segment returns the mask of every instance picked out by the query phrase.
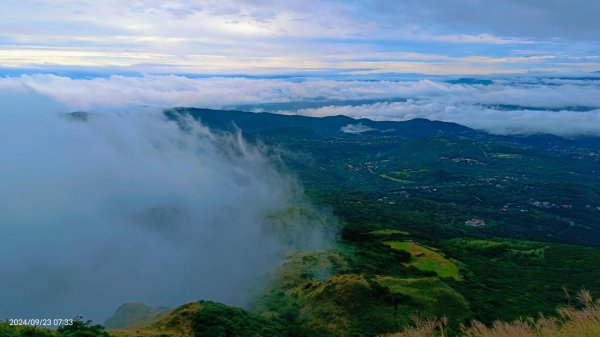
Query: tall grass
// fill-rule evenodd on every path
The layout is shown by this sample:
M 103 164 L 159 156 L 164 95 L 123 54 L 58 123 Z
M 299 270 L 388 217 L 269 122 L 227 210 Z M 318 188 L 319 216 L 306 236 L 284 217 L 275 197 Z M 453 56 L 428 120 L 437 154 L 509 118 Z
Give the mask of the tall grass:
M 510 322 L 495 321 L 490 327 L 476 321 L 472 322 L 470 326 L 462 328 L 462 337 L 600 337 L 600 301 L 594 301 L 589 291 L 584 290 L 578 293 L 577 298 L 579 305 L 559 308 L 557 317 L 547 317 L 541 316 L 537 319 L 532 318 Z M 389 335 L 387 337 L 446 337 L 447 320 L 441 320 L 413 318 L 413 325 L 400 332 Z

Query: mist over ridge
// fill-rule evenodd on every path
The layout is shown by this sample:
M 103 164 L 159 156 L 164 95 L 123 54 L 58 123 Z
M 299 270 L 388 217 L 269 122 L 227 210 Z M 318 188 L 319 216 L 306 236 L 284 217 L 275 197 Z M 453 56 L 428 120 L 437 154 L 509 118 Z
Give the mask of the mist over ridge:
M 335 229 L 329 225 L 327 214 L 307 225 L 300 217 L 286 219 L 287 229 L 272 228 L 278 223 L 268 217 L 294 207 L 312 208 L 304 199 L 302 189 L 293 177 L 284 172 L 264 148 L 246 143 L 239 134 L 216 134 L 193 120 L 167 121 L 159 109 L 123 108 L 70 115 L 62 113 L 67 107 L 28 90 L 3 90 L 8 98 L 0 116 L 0 152 L 4 158 L 0 167 L 0 222 L 3 231 L 0 241 L 0 277 L 4 282 L 0 292 L 0 316 L 53 317 L 71 317 L 79 315 L 102 322 L 123 302 L 138 301 L 153 305 L 176 305 L 199 299 L 209 299 L 242 306 L 289 250 L 331 248 L 335 239 Z

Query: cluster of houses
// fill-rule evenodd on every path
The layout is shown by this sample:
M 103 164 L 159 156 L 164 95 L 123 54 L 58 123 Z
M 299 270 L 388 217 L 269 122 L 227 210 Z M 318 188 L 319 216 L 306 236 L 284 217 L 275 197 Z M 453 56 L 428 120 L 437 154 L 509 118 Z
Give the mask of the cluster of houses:
M 485 221 L 482 219 L 476 218 L 472 218 L 472 219 L 465 221 L 465 225 L 473 227 L 483 227 L 487 225 Z
M 545 209 L 552 208 L 572 209 L 574 207 L 570 204 L 565 204 L 557 205 L 553 203 L 546 201 L 539 201 L 535 200 L 537 201 L 531 201 L 530 204 L 536 207 L 541 208 L 547 208 Z
M 454 163 L 466 163 L 470 165 L 474 164 L 479 165 L 487 165 L 487 164 L 478 160 L 470 158 L 459 157 L 455 157 L 451 158 L 443 156 L 438 157 L 439 160 L 449 160 L 453 162 Z
M 546 201 L 536 201 L 538 200 L 530 202 L 531 206 L 532 205 L 539 208 L 550 208 L 555 207 L 557 206 L 553 203 Z

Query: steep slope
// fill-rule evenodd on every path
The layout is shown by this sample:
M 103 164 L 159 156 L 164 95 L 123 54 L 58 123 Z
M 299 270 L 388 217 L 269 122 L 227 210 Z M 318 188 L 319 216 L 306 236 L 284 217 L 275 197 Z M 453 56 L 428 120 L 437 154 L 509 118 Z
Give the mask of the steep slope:
M 143 323 L 139 326 L 128 329 L 109 331 L 113 334 L 123 336 L 145 336 L 196 337 L 225 337 L 234 336 L 257 337 L 285 337 L 289 335 L 284 323 L 276 319 L 265 318 L 243 309 L 209 301 L 200 301 L 186 304 L 167 312 L 161 314 Z

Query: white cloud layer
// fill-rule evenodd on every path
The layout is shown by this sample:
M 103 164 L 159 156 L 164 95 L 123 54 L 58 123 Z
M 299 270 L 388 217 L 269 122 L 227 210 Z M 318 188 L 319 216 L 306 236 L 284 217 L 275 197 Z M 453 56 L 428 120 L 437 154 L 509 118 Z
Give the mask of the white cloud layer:
M 437 101 L 411 101 L 407 102 L 379 103 L 355 106 L 328 106 L 320 108 L 298 110 L 298 114 L 321 117 L 326 116 L 345 115 L 356 118 L 368 118 L 374 120 L 402 121 L 417 118 L 454 122 L 476 129 L 483 130 L 497 134 L 532 134 L 545 133 L 568 137 L 585 135 L 600 136 L 600 109 L 588 111 L 576 111 L 562 110 L 558 111 L 536 110 L 499 110 L 482 106 L 461 104 L 451 105 Z
M 239 106 L 259 106 L 266 103 L 293 103 L 309 101 L 343 101 L 335 106 L 322 106 L 307 108 L 278 108 L 279 112 L 321 116 L 342 114 L 354 117 L 363 117 L 379 120 L 405 120 L 417 117 L 456 122 L 464 125 L 497 133 L 550 133 L 567 136 L 580 135 L 600 135 L 600 81 L 596 78 L 547 78 L 531 76 L 495 78 L 491 84 L 466 84 L 427 80 L 414 81 L 308 80 L 230 78 L 201 78 L 195 79 L 177 76 L 156 76 L 136 77 L 114 76 L 107 78 L 75 79 L 51 75 L 33 75 L 14 78 L 0 78 L 0 91 L 12 88 L 26 88 L 40 95 L 62 103 L 68 110 L 99 110 L 127 106 L 144 106 L 161 107 L 186 106 L 216 108 Z M 351 102 L 366 99 L 378 101 L 365 104 Z
M 358 124 L 349 124 L 341 128 L 341 131 L 345 133 L 356 134 L 358 134 L 374 130 L 373 128 L 367 126 L 360 123 L 356 123 Z

